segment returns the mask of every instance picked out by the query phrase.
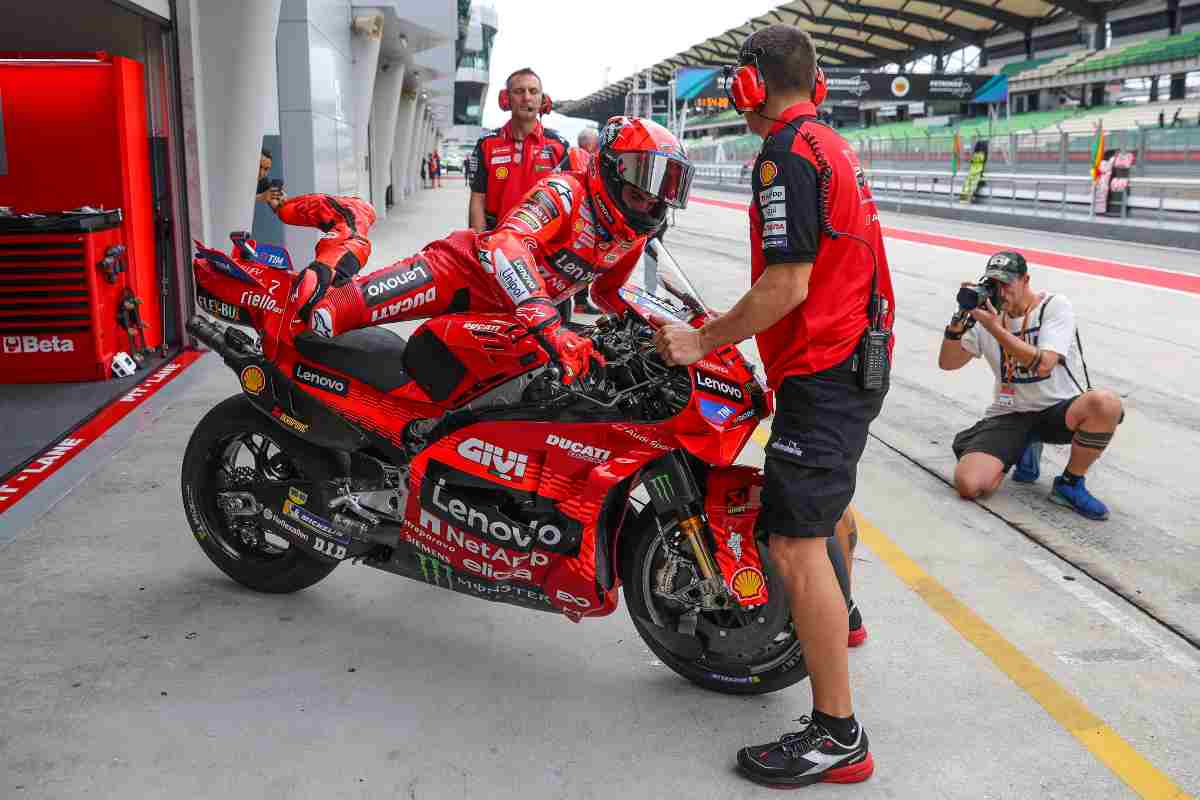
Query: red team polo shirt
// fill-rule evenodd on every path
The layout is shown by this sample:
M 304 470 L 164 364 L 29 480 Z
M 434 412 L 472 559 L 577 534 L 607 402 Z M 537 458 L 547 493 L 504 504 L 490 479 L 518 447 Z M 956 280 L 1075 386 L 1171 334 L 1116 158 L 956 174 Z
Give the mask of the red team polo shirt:
M 787 109 L 770 132 L 755 163 L 752 178 L 753 196 L 749 207 L 752 251 L 751 280 L 756 282 L 769 265 L 784 263 L 813 263 L 807 299 L 778 322 L 755 336 L 770 385 L 777 390 L 786 376 L 811 375 L 841 364 L 852 355 L 867 325 L 867 309 L 872 277 L 872 259 L 865 245 L 845 235 L 835 240 L 823 235 L 819 214 L 818 161 L 808 143 L 786 121 L 812 135 L 832 170 L 829 198 L 829 216 L 834 230 L 859 236 L 873 249 L 878 265 L 877 290 L 888 302 L 887 327 L 891 328 L 895 302 L 877 209 L 864 174 L 851 146 L 830 128 L 816 121 L 816 107 L 805 101 Z
M 569 148 L 568 142 L 553 129 L 543 128 L 540 122 L 536 122 L 534 128 L 520 146 L 512 137 L 511 120 L 503 127 L 480 138 L 472 155 L 473 171 L 471 178 L 471 191 L 486 194 L 485 205 L 486 228 L 490 230 L 505 213 L 541 178 L 555 169 L 564 158 Z

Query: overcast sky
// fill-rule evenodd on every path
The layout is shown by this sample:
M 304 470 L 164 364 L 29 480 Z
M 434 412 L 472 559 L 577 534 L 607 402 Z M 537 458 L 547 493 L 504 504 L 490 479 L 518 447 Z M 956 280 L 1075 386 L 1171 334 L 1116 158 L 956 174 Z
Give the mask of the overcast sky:
M 555 99 L 578 99 L 604 86 L 606 70 L 610 84 L 781 5 L 781 0 L 620 0 L 547 2 L 543 0 L 491 0 L 498 13 L 498 28 L 491 59 L 491 83 L 484 107 L 483 126 L 500 127 L 509 117 L 496 104 L 497 93 L 510 73 L 522 67 L 532 67 L 542 77 L 546 93 Z M 546 124 L 559 130 L 572 141 L 584 123 L 554 114 L 545 119 Z

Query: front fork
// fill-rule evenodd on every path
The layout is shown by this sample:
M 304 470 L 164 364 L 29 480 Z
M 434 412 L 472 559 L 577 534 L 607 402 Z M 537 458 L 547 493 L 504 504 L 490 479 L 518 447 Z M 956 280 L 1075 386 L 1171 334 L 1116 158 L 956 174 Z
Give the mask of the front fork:
M 680 451 L 674 451 L 660 459 L 648 472 L 645 483 L 658 515 L 672 514 L 678 521 L 681 537 L 690 550 L 699 573 L 702 604 L 705 608 L 728 608 L 733 602 L 704 534 L 706 525 L 698 509 L 703 506 L 703 498 L 690 467 Z

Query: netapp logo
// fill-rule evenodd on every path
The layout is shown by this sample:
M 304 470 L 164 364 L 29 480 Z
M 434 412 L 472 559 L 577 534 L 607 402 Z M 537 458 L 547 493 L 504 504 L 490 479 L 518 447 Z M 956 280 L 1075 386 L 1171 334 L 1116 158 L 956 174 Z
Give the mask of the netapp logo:
M 744 398 L 744 391 L 739 387 L 703 370 L 697 369 L 696 376 L 696 387 L 740 402 Z
M 365 290 L 368 306 L 376 306 L 388 301 L 397 296 L 408 293 L 433 281 L 432 273 L 424 262 L 418 261 L 405 271 L 388 270 L 375 279 L 368 282 Z
M 347 396 L 349 388 L 345 380 L 323 372 L 307 365 L 297 362 L 294 372 L 296 380 L 307 385 L 342 396 Z
M 8 354 L 59 353 L 74 352 L 75 346 L 72 339 L 53 336 L 46 338 L 35 336 L 11 336 L 5 335 L 3 339 L 3 353 Z

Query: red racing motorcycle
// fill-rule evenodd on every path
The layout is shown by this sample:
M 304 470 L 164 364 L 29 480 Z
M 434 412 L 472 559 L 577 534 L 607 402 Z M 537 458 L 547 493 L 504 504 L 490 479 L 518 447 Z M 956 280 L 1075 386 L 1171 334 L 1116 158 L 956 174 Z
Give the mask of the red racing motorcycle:
M 426 320 L 407 340 L 380 326 L 322 339 L 296 323 L 291 262 L 284 250 L 235 236 L 231 255 L 198 245 L 193 265 L 200 309 L 187 328 L 237 373 L 242 391 L 206 413 L 189 440 L 182 468 L 182 500 L 193 534 L 206 555 L 235 581 L 261 592 L 286 593 L 310 587 L 347 560 L 476 597 L 564 615 L 574 621 L 613 613 L 622 587 L 636 630 L 665 665 L 705 688 L 736 694 L 764 693 L 787 687 L 808 675 L 783 589 L 755 535 L 762 472 L 733 464 L 758 424 L 771 413 L 771 398 L 738 348 L 726 345 L 689 368 L 667 367 L 652 347 L 651 314 L 701 324 L 709 313 L 682 271 L 658 241 L 649 245 L 660 266 L 655 287 L 628 284 L 619 291 L 626 309 L 573 330 L 592 339 L 607 363 L 567 386 L 530 333 L 511 315 L 459 313 Z

